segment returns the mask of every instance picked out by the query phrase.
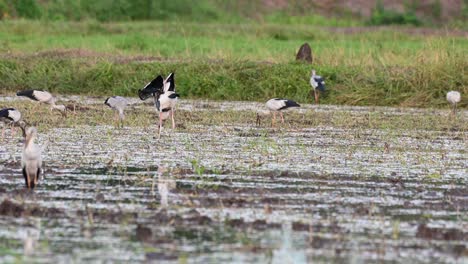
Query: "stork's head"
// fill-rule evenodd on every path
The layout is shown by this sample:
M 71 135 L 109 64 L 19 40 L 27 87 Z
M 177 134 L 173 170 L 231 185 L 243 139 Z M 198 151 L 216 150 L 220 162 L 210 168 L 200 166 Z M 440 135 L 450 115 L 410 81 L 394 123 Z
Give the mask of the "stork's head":
M 316 74 L 316 73 L 315 69 L 312 69 L 311 72 L 312 76 L 315 76 Z

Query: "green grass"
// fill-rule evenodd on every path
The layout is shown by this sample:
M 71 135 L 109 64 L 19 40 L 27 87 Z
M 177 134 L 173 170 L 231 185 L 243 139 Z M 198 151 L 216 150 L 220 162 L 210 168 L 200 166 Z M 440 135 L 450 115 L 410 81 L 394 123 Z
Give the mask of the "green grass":
M 310 42 L 314 56 L 314 67 L 326 79 L 329 92 L 322 102 L 333 104 L 436 107 L 446 107 L 445 93 L 450 90 L 458 90 L 468 95 L 468 56 L 466 52 L 468 40 L 462 37 L 412 34 L 411 28 L 386 28 L 349 34 L 334 33 L 319 27 L 251 23 L 247 24 L 184 23 L 162 22 L 100 23 L 90 21 L 84 22 L 48 22 L 19 20 L 0 22 L 0 86 L 3 94 L 10 94 L 17 90 L 34 87 L 64 94 L 104 95 L 136 95 L 136 91 L 156 75 L 176 71 L 177 89 L 183 98 L 204 98 L 218 100 L 248 100 L 263 101 L 272 97 L 286 97 L 302 102 L 310 102 L 309 72 L 313 66 L 294 62 L 295 54 L 301 43 Z M 467 106 L 466 99 L 460 106 Z

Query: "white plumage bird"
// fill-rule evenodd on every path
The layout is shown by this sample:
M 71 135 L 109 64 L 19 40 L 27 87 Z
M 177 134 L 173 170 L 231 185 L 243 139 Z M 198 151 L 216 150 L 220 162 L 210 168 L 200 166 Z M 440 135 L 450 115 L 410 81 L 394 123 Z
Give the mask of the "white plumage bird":
M 275 98 L 271 99 L 266 102 L 266 106 L 268 109 L 268 111 L 261 111 L 257 112 L 257 125 L 260 125 L 260 117 L 264 115 L 269 115 L 272 111 L 273 115 L 272 120 L 272 125 L 274 125 L 276 120 L 276 114 L 279 113 L 282 123 L 284 123 L 284 117 L 282 111 L 283 111 L 292 107 L 300 107 L 300 105 L 296 102 L 292 100 L 286 99 Z
M 452 109 L 452 115 L 454 116 L 456 115 L 456 111 L 457 105 L 461 100 L 461 96 L 460 92 L 456 91 L 449 91 L 446 96 L 447 100 L 451 105 Z
M 65 114 L 66 108 L 64 105 L 56 105 L 56 98 L 50 93 L 46 91 L 40 90 L 25 90 L 17 92 L 17 96 L 24 96 L 36 101 L 50 105 L 50 109 L 53 110 L 55 109 L 60 111 Z
M 159 124 L 158 137 L 160 138 L 163 122 L 165 120 L 170 116 L 172 121 L 172 128 L 175 129 L 175 125 L 174 114 L 175 108 L 179 95 L 175 91 L 175 86 L 174 73 L 170 73 L 167 78 L 163 80 L 162 76 L 158 76 L 144 87 L 144 88 L 138 91 L 140 99 L 144 100 L 152 96 L 154 100 L 155 106 L 159 114 Z
M 22 116 L 20 111 L 17 110 L 13 108 L 6 108 L 0 110 L 0 120 L 4 122 L 3 123 L 12 125 L 11 126 L 11 133 L 13 137 L 14 135 L 14 126 L 16 125 L 20 125 L 20 121 Z M 5 129 L 3 126 L 2 131 L 2 140 L 4 139 Z
M 29 127 L 24 131 L 25 137 L 25 141 L 22 156 L 22 163 L 21 161 L 22 168 L 22 172 L 25 179 L 26 187 L 29 189 L 33 189 L 38 183 L 39 178 L 41 173 L 42 163 L 41 152 L 41 148 L 34 143 L 37 133 L 37 129 L 33 127 Z
M 116 116 L 118 113 L 118 117 L 115 118 L 117 122 L 121 122 L 120 123 L 123 128 L 123 122 L 125 118 L 124 111 L 128 104 L 128 100 L 123 97 L 119 96 L 114 96 L 107 98 L 104 103 L 110 107 L 115 110 Z
M 321 76 L 317 75 L 316 76 L 316 71 L 313 69 L 311 72 L 311 74 L 310 83 L 313 89 L 314 94 L 315 102 L 317 105 L 319 102 L 320 92 L 325 92 L 325 82 Z
M 175 86 L 174 73 L 170 73 L 164 81 L 164 93 L 161 94 L 156 102 L 156 106 L 160 114 L 160 124 L 162 124 L 162 121 L 168 118 L 169 113 L 170 114 L 172 123 L 172 128 L 175 129 L 175 125 L 174 114 L 176 104 L 178 100 L 179 96 L 175 91 Z M 165 119 L 160 113 L 167 113 Z

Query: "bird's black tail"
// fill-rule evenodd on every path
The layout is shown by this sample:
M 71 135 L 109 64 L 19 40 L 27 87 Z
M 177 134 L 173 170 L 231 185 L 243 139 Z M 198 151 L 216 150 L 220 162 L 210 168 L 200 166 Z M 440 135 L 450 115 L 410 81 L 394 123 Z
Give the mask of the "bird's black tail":
M 291 100 L 287 100 L 285 103 L 286 108 L 293 107 L 300 107 L 300 105 L 296 102 Z
M 33 100 L 38 100 L 34 97 L 33 92 L 34 94 L 34 90 L 22 90 L 24 91 L 20 91 L 15 95 L 20 96 L 25 96 Z
M 326 88 L 324 84 L 323 83 L 319 83 L 317 87 L 317 89 L 321 92 L 325 92 Z

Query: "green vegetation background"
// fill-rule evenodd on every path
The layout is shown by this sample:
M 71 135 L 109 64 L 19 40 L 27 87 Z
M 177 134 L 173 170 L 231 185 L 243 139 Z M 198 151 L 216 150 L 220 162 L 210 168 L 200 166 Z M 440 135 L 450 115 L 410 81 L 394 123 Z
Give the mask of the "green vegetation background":
M 463 22 L 420 31 L 414 25 L 427 26 L 428 22 L 415 17 L 411 9 L 402 14 L 384 10 L 377 0 L 373 15 L 368 20 L 343 14 L 338 17 L 326 17 L 302 11 L 302 15 L 294 15 L 298 10 L 264 13 L 258 1 L 239 1 L 201 0 L 196 3 L 185 0 L 158 1 L 146 0 L 124 0 L 78 1 L 56 0 L 45 1 L 27 0 L 0 0 L 1 21 L 0 26 L 0 87 L 4 93 L 11 93 L 19 89 L 38 88 L 66 94 L 107 95 L 121 95 L 134 96 L 136 91 L 156 75 L 176 71 L 178 92 L 185 98 L 202 98 L 220 100 L 250 100 L 263 101 L 273 97 L 286 97 L 302 102 L 311 102 L 309 76 L 312 67 L 326 78 L 328 90 L 323 102 L 332 104 L 442 107 L 446 105 L 445 92 L 456 89 L 467 95 L 468 44 Z M 305 42 L 311 43 L 314 55 L 313 66 L 295 62 L 294 57 L 300 45 Z M 369 24 L 409 24 L 413 26 L 374 28 Z M 438 16 L 436 4 L 432 17 Z M 460 106 L 466 107 L 466 99 Z M 296 9 L 302 0 L 297 0 Z

